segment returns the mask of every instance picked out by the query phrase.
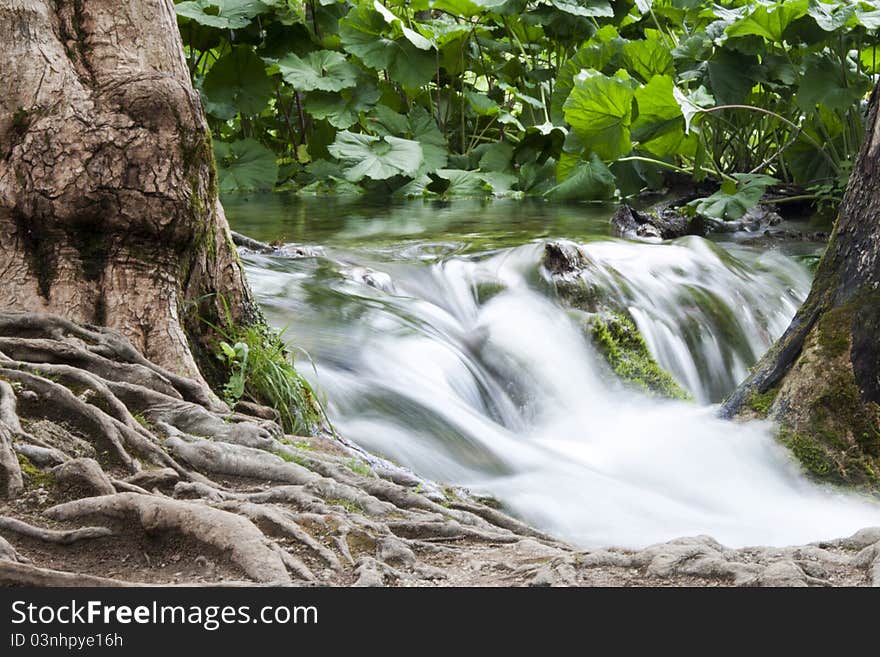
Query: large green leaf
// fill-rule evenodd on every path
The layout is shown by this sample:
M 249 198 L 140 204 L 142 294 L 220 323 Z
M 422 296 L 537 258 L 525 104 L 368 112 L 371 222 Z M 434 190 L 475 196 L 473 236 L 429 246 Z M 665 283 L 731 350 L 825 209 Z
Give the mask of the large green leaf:
M 414 0 L 411 7 L 415 10 L 431 10 L 446 12 L 455 16 L 461 16 L 465 18 L 470 18 L 499 8 L 508 3 L 509 0 Z
M 616 159 L 630 152 L 632 148 L 630 131 L 634 94 L 631 81 L 617 76 L 609 77 L 594 70 L 586 70 L 574 77 L 574 87 L 563 107 L 565 118 L 586 147 L 606 160 Z
M 190 19 L 202 25 L 222 29 L 238 29 L 246 27 L 255 17 L 268 11 L 269 7 L 265 4 L 256 0 L 194 0 L 180 3 L 175 5 L 175 10 L 178 16 Z
M 380 100 L 381 92 L 374 84 L 365 82 L 354 87 L 337 93 L 317 91 L 308 93 L 305 100 L 305 110 L 317 119 L 325 119 L 333 126 L 340 129 L 347 129 L 359 121 L 360 114 L 372 108 Z
M 239 113 L 249 116 L 259 114 L 267 105 L 272 95 L 273 88 L 262 60 L 248 46 L 240 46 L 235 48 L 228 54 L 220 58 L 210 69 L 204 81 L 202 89 L 205 95 L 205 104 L 207 112 L 221 119 L 230 119 Z
M 673 95 L 679 106 L 685 122 L 685 132 L 690 134 L 692 126 L 696 124 L 704 109 L 709 108 L 715 105 L 715 100 L 711 94 L 702 86 L 690 92 L 685 92 L 677 87 L 673 89 Z
M 428 50 L 435 48 L 435 44 L 428 38 L 407 26 L 404 22 L 378 0 L 374 0 L 373 5 L 375 11 L 379 13 L 395 34 L 400 34 L 416 48 L 422 50 Z
M 744 102 L 755 83 L 755 78 L 751 71 L 757 63 L 756 57 L 730 50 L 721 50 L 708 64 L 709 78 L 713 95 L 720 104 L 736 104 Z
M 332 92 L 338 91 L 355 86 L 358 75 L 358 68 L 348 62 L 342 53 L 324 50 L 310 52 L 303 59 L 292 53 L 278 61 L 278 65 L 284 79 L 299 91 L 312 91 L 316 90 Z
M 213 147 L 217 163 L 220 192 L 226 192 L 271 189 L 277 181 L 278 168 L 274 153 L 255 140 L 246 139 L 232 142 L 213 141 Z
M 743 17 L 732 23 L 726 30 L 727 36 L 732 37 L 754 35 L 760 36 L 774 43 L 782 44 L 784 31 L 797 19 L 806 15 L 808 11 L 809 0 L 783 0 L 775 2 L 770 2 L 759 0 L 753 0 L 750 11 Z
M 406 136 L 409 130 L 409 122 L 406 116 L 395 111 L 383 104 L 377 104 L 364 118 L 363 125 L 370 133 L 382 136 L 392 135 L 393 136 Z
M 491 116 L 498 115 L 501 111 L 501 107 L 493 100 L 483 93 L 469 90 L 465 90 L 464 95 L 468 104 L 474 112 L 481 116 Z
M 480 172 L 455 169 L 440 169 L 430 175 L 434 181 L 428 188 L 432 192 L 437 193 L 449 198 L 473 197 L 486 196 L 492 193 L 492 189 Z
M 880 4 L 874 2 L 873 9 L 862 9 L 860 6 L 855 9 L 856 22 L 868 30 L 875 30 L 880 29 Z
M 448 146 L 447 141 L 433 117 L 422 106 L 416 105 L 411 108 L 408 116 L 412 138 L 420 143 L 423 153 L 422 172 L 431 172 L 446 166 L 448 158 Z
M 833 32 L 845 26 L 853 16 L 857 7 L 856 4 L 848 2 L 844 3 L 827 3 L 816 0 L 811 0 L 809 6 L 808 13 L 815 21 L 819 27 L 828 32 Z
M 560 123 L 564 122 L 563 105 L 569 96 L 574 84 L 574 77 L 584 69 L 591 69 L 602 71 L 613 62 L 615 58 L 621 53 L 624 40 L 620 39 L 616 29 L 611 26 L 605 26 L 596 33 L 593 38 L 576 51 L 574 55 L 560 67 L 554 86 L 551 101 L 551 114 L 554 122 Z
M 514 145 L 509 142 L 498 142 L 488 146 L 480 158 L 479 165 L 480 170 L 486 172 L 510 172 L 513 170 L 512 165 L 512 160 L 514 152 Z
M 563 12 L 571 15 L 591 18 L 606 17 L 614 17 L 614 12 L 610 3 L 606 0 L 550 0 L 551 4 L 557 9 Z
M 639 76 L 643 81 L 647 81 L 656 75 L 673 74 L 673 56 L 669 45 L 665 43 L 662 35 L 658 30 L 646 29 L 645 38 L 641 40 L 628 41 L 623 47 L 623 59 L 628 70 Z
M 675 86 L 671 76 L 659 75 L 652 78 L 650 82 L 636 91 L 635 96 L 639 116 L 633 125 L 633 137 L 640 142 L 643 148 L 660 157 L 664 157 L 677 154 L 691 156 L 695 153 L 696 137 L 685 133 L 684 117 L 681 106 L 675 96 Z
M 778 182 L 775 178 L 766 175 L 748 174 L 734 174 L 735 181 L 725 181 L 720 190 L 711 196 L 693 201 L 689 204 L 700 214 L 709 217 L 727 220 L 735 220 L 741 218 L 750 209 L 759 203 L 767 187 Z
M 574 167 L 566 179 L 549 190 L 543 196 L 553 201 L 572 201 L 601 200 L 610 198 L 616 186 L 614 175 L 594 152 L 589 161 L 580 160 Z
M 415 140 L 421 145 L 423 153 L 423 161 L 419 171 L 420 174 L 431 172 L 446 166 L 448 157 L 448 145 L 434 118 L 420 105 L 414 104 L 407 115 L 400 114 L 383 105 L 379 104 L 365 116 L 363 124 L 371 133 L 381 136 L 394 136 Z
M 418 142 L 390 136 L 382 137 L 353 133 L 346 130 L 339 133 L 335 141 L 328 149 L 331 155 L 339 159 L 345 168 L 345 178 L 354 183 L 366 177 L 375 180 L 383 180 L 399 175 L 411 177 L 415 175 L 422 164 L 423 152 Z
M 856 105 L 869 88 L 869 80 L 864 77 L 860 78 L 850 75 L 844 80 L 839 64 L 825 55 L 810 55 L 804 59 L 804 72 L 801 77 L 796 96 L 796 102 L 801 109 L 808 112 L 814 111 L 817 105 L 840 111 Z
M 368 6 L 362 5 L 350 11 L 339 24 L 339 34 L 343 49 L 359 58 L 367 67 L 377 70 L 386 70 L 392 79 L 407 88 L 415 89 L 429 82 L 436 75 L 436 52 L 415 46 L 401 31 L 401 35 L 396 37 L 392 34 L 395 24 L 389 25 L 381 13 Z

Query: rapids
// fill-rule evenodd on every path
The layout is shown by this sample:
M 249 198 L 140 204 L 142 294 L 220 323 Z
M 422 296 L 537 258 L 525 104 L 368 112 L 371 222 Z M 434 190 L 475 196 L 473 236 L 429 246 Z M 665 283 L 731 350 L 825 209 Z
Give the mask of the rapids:
M 785 449 L 775 442 L 767 422 L 739 424 L 716 419 L 714 404 L 730 392 L 786 326 L 809 290 L 810 274 L 795 256 L 812 253 L 808 245 L 794 245 L 787 252 L 746 247 L 733 239 L 718 243 L 693 236 L 655 245 L 608 238 L 608 209 L 554 208 L 520 203 L 430 205 L 415 203 L 385 209 L 314 202 L 261 207 L 258 202 L 226 203 L 235 228 L 259 238 L 295 241 L 313 246 L 311 258 L 244 254 L 249 280 L 273 325 L 288 327 L 284 337 L 309 356 L 297 355 L 300 370 L 320 388 L 335 428 L 350 440 L 424 476 L 497 497 L 508 511 L 551 533 L 583 546 L 614 545 L 637 547 L 685 535 L 708 534 L 729 546 L 795 544 L 846 535 L 880 521 L 880 503 L 808 482 Z M 570 310 L 559 304 L 540 264 L 545 241 L 559 238 L 581 242 L 593 266 L 592 281 L 630 311 L 655 357 L 695 398 L 695 403 L 658 400 L 633 392 L 610 380 Z

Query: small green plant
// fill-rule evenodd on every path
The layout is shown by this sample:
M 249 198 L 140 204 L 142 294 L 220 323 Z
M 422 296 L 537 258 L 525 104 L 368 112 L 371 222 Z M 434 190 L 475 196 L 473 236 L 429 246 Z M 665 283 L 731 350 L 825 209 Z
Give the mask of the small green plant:
M 225 360 L 227 366 L 231 372 L 229 378 L 223 389 L 225 400 L 233 409 L 245 392 L 245 384 L 248 371 L 249 347 L 246 343 L 238 342 L 231 346 L 225 341 L 220 342 L 221 353 L 217 357 Z
M 290 462 L 295 463 L 303 467 L 308 467 L 307 461 L 303 458 L 299 456 L 282 450 L 279 450 L 274 453 L 286 462 Z
M 155 426 L 141 413 L 134 413 L 132 416 L 135 421 L 143 427 L 147 429 L 152 430 Z
M 689 204 L 699 214 L 707 217 L 724 220 L 734 220 L 742 218 L 751 209 L 758 205 L 766 189 L 779 181 L 772 177 L 759 174 L 734 174 L 733 179 L 724 181 L 719 190 L 710 196 L 694 200 Z
M 340 506 L 352 513 L 364 513 L 364 509 L 357 503 L 350 500 L 338 498 L 327 499 L 327 504 L 334 506 Z
M 224 399 L 233 408 L 243 399 L 270 406 L 279 412 L 282 426 L 286 432 L 301 435 L 315 434 L 323 425 L 327 418 L 311 386 L 297 371 L 289 351 L 283 339 L 283 332 L 276 332 L 262 322 L 240 327 L 234 323 L 227 303 L 222 299 L 225 310 L 225 323 L 222 327 L 207 322 L 219 335 L 217 358 L 224 363 L 229 377 L 223 388 Z
M 362 461 L 355 458 L 348 460 L 345 465 L 353 472 L 360 475 L 370 477 L 374 476 L 372 469 Z

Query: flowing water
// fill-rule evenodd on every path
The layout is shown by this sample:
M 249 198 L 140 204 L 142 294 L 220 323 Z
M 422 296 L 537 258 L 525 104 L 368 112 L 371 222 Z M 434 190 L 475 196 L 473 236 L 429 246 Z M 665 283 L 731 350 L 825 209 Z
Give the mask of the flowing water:
M 440 204 L 416 202 L 383 208 L 334 200 L 301 201 L 277 195 L 225 201 L 234 228 L 253 237 L 307 245 L 306 257 L 244 255 L 249 280 L 273 325 L 289 327 L 284 336 L 311 356 L 316 372 L 299 356 L 300 369 L 327 395 L 329 413 L 338 431 L 349 439 L 424 476 L 496 496 L 509 512 L 576 544 L 638 546 L 704 532 L 731 546 L 793 544 L 846 535 L 862 527 L 880 524 L 880 504 L 807 482 L 766 423 L 737 424 L 716 419 L 713 404 L 729 392 L 786 326 L 809 289 L 810 275 L 797 256 L 816 254 L 816 245 L 788 245 L 785 251 L 746 247 L 732 238 L 720 244 L 693 236 L 661 244 L 636 243 L 609 238 L 610 208 L 547 205 L 518 201 Z M 557 302 L 539 262 L 548 239 L 568 239 L 585 245 L 592 283 L 629 310 L 657 360 L 695 397 L 697 404 L 653 399 L 624 388 L 610 378 L 572 313 Z

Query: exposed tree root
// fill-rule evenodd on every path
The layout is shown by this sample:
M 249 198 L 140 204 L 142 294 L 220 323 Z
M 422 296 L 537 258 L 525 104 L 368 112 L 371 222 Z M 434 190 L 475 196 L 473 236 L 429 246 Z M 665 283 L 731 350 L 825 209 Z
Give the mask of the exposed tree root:
M 136 521 L 148 533 L 172 532 L 188 536 L 228 553 L 231 560 L 255 581 L 279 583 L 290 582 L 284 560 L 278 551 L 251 522 L 240 516 L 203 505 L 156 496 L 131 493 L 120 493 L 111 495 L 74 500 L 48 509 L 45 515 L 56 520 L 75 520 L 94 517 L 124 522 Z
M 196 382 L 183 380 L 146 361 L 121 337 L 108 330 L 84 327 L 48 315 L 0 315 L 0 584 L 42 586 L 95 586 L 238 583 L 243 577 L 255 583 L 369 585 L 524 583 L 540 584 L 587 583 L 597 569 L 639 570 L 647 578 L 714 578 L 724 583 L 824 585 L 830 580 L 802 565 L 803 559 L 784 552 L 760 566 L 709 541 L 674 542 L 639 552 L 599 551 L 581 554 L 497 510 L 468 497 L 466 492 L 444 490 L 329 435 L 315 440 L 326 449 L 284 434 L 269 408 L 243 406 L 232 412 Z M 880 534 L 810 554 L 830 564 L 838 549 L 847 568 L 859 573 L 861 583 L 880 582 Z
M 130 586 L 130 583 L 114 579 L 37 567 L 31 564 L 17 563 L 0 559 L 0 584 L 4 585 L 44 587 L 113 587 Z
M 79 541 L 109 536 L 113 534 L 112 530 L 106 527 L 83 527 L 71 530 L 53 530 L 33 526 L 16 519 L 7 517 L 0 517 L 0 529 L 12 533 L 37 539 L 45 542 L 68 545 Z

